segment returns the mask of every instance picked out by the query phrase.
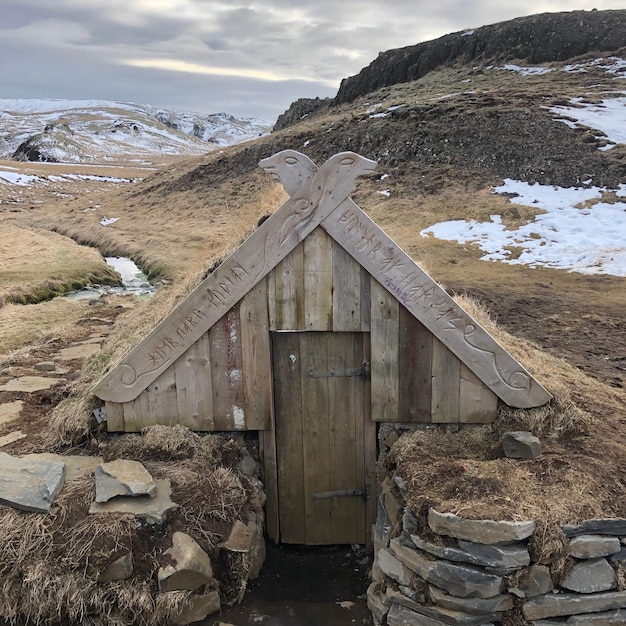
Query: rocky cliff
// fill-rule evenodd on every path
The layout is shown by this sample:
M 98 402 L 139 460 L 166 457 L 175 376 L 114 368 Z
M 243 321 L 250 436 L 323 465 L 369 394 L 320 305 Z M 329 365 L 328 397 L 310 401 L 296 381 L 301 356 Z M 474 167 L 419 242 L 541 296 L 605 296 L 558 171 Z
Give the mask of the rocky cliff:
M 626 10 L 600 10 L 556 13 L 545 13 L 521 18 L 446 35 L 438 39 L 380 53 L 378 58 L 356 75 L 343 80 L 335 99 L 336 104 L 348 102 L 382 87 L 417 80 L 436 68 L 476 62 L 480 64 L 497 63 L 519 60 L 532 64 L 566 60 L 592 52 L 612 52 L 626 46 Z

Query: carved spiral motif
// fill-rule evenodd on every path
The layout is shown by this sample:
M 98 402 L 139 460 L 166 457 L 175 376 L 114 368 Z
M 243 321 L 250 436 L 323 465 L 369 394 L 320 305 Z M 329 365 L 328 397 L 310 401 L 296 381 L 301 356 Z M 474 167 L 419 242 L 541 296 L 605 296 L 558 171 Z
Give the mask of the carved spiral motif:
M 530 376 L 526 373 L 522 371 L 518 371 L 510 374 L 507 384 L 512 388 L 526 391 L 530 390 L 532 384 L 532 380 Z
M 120 379 L 121 383 L 125 386 L 132 386 L 136 381 L 138 377 L 137 372 L 133 366 L 123 363 L 119 365 L 121 371 L 120 374 Z

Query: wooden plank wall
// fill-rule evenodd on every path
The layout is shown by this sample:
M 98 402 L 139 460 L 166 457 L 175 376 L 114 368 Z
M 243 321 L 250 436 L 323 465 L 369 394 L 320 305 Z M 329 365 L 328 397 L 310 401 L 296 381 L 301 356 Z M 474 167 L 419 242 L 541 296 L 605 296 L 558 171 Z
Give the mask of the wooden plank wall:
M 272 428 L 272 364 L 269 331 L 325 331 L 370 333 L 372 386 L 371 391 L 371 419 L 376 422 L 387 421 L 449 423 L 488 423 L 496 418 L 497 397 L 347 252 L 319 226 L 168 369 L 133 401 L 122 404 L 106 402 L 109 431 L 136 431 L 153 424 L 183 424 L 194 430 L 263 430 Z
M 333 241 L 319 226 L 268 274 L 269 330 L 274 331 L 306 331 L 370 332 L 370 275 L 340 246 Z
M 262 430 L 272 428 L 272 414 L 271 361 L 267 296 L 267 282 L 265 278 L 134 400 L 126 403 L 106 402 L 108 431 L 137 432 L 148 426 L 158 424 L 167 425 L 182 424 L 196 431 Z

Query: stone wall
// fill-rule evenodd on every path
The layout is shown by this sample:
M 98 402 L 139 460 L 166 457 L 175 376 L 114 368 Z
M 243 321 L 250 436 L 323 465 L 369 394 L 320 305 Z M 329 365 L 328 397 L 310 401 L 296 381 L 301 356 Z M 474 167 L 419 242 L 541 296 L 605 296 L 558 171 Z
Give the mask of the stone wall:
M 626 581 L 624 576 L 626 561 L 626 519 L 599 519 L 562 527 L 564 548 L 561 557 L 549 563 L 534 561 L 530 543 L 537 526 L 533 520 L 515 522 L 466 519 L 430 508 L 426 519 L 418 520 L 405 505 L 406 487 L 399 475 L 385 478 L 378 500 L 377 522 L 373 529 L 374 559 L 371 584 L 367 593 L 368 605 L 374 617 L 375 624 L 391 626 L 465 624 L 534 624 L 544 626 L 551 624 L 626 624 Z

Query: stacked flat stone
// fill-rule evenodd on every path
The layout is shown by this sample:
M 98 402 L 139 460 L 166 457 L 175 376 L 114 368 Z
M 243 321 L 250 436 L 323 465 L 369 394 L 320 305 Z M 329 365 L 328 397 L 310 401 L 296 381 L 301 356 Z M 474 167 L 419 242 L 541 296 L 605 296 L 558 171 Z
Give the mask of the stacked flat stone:
M 626 624 L 626 591 L 615 591 L 617 584 L 614 566 L 618 564 L 626 565 L 626 519 L 597 519 L 585 521 L 577 525 L 565 525 L 561 528 L 568 538 L 567 553 L 575 560 L 572 568 L 560 584 L 563 593 L 539 596 L 523 604 L 523 613 L 527 620 L 539 626 L 562 623 L 564 616 L 568 618 L 565 623 L 570 624 L 600 624 L 607 626 Z
M 563 530 L 569 541 L 567 553 L 574 563 L 569 572 L 555 587 L 548 565 L 531 562 L 528 541 L 535 529 L 535 521 L 466 520 L 451 513 L 441 513 L 433 508 L 429 509 L 426 532 L 419 532 L 417 520 L 404 505 L 403 482 L 394 477 L 385 483 L 378 504 L 377 522 L 373 529 L 375 556 L 371 583 L 366 596 L 376 625 L 399 626 L 441 626 L 452 624 L 479 625 L 500 622 L 506 613 L 520 606 L 528 623 L 544 626 L 551 624 L 626 624 L 626 591 L 617 591 L 616 563 L 626 564 L 626 520 L 592 520 L 576 526 L 564 526 Z

